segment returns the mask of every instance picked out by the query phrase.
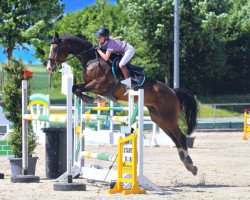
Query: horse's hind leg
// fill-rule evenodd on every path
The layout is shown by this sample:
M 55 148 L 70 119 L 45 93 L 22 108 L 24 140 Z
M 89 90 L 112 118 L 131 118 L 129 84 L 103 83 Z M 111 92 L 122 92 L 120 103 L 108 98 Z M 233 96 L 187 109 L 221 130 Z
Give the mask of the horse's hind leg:
M 147 106 L 147 107 L 149 111 L 150 116 L 153 122 L 154 122 L 169 136 L 175 144 L 177 148 L 180 147 L 180 146 L 177 140 L 176 139 L 167 128 L 166 128 L 164 123 L 160 117 L 157 111 L 154 107 L 150 106 Z
M 198 171 L 197 167 L 193 165 L 193 162 L 190 156 L 189 156 L 187 147 L 186 142 L 186 136 L 183 134 L 177 124 L 176 126 L 173 130 L 174 136 L 180 145 L 179 149 L 178 147 L 177 149 L 181 159 L 183 163 L 188 170 L 192 172 L 193 175 L 197 175 L 197 171 Z
M 178 124 L 178 120 L 173 120 L 173 118 L 169 119 L 168 115 L 169 116 L 172 116 L 166 113 L 166 110 L 162 109 L 158 109 L 160 110 L 158 113 L 156 109 L 156 112 L 161 120 L 160 125 L 159 125 L 164 131 L 164 132 L 168 134 L 175 143 L 178 151 L 179 156 L 181 160 L 185 166 L 193 175 L 197 175 L 197 171 L 198 171 L 197 167 L 193 165 L 193 162 L 190 156 L 189 156 L 187 147 L 186 142 L 186 137 L 181 131 L 179 128 Z

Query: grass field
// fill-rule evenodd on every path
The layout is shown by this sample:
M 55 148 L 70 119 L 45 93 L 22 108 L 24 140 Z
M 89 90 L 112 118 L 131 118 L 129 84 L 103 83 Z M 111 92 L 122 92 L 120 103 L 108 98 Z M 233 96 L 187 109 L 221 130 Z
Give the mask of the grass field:
M 31 90 L 31 94 L 40 93 L 44 94 L 48 94 L 50 97 L 51 104 L 64 104 L 66 103 L 66 99 L 64 95 L 62 94 L 61 93 L 61 88 L 49 88 L 50 82 L 49 76 L 45 68 L 41 65 L 33 65 L 28 67 L 33 73 L 34 71 L 33 77 L 30 82 Z
M 199 118 L 222 117 L 243 117 L 243 110 L 244 106 L 233 106 L 227 107 L 217 106 L 216 109 L 211 105 L 206 104 L 221 103 L 245 103 L 250 102 L 250 93 L 245 95 L 227 95 L 209 96 L 203 97 L 205 96 L 198 96 L 197 99 L 199 103 Z M 32 65 L 27 67 L 34 72 L 33 78 L 32 78 L 30 83 L 31 89 L 32 94 L 38 93 L 47 94 L 50 96 L 51 104 L 65 104 L 66 100 L 65 96 L 61 94 L 61 88 L 50 88 L 49 85 L 50 79 L 49 81 L 49 76 L 45 68 L 41 65 Z M 0 70 L 1 72 L 1 67 Z

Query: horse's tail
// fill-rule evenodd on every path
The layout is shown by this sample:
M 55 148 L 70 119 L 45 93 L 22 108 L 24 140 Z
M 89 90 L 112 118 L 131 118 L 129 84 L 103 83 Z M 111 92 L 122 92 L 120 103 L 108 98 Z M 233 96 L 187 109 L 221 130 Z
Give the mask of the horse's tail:
M 191 135 L 191 134 L 194 130 L 196 126 L 196 122 L 198 110 L 198 107 L 197 102 L 193 95 L 190 94 L 187 90 L 178 88 L 179 89 L 174 89 L 175 92 L 178 98 L 180 103 L 181 113 L 181 117 L 185 122 L 187 126 L 187 135 Z

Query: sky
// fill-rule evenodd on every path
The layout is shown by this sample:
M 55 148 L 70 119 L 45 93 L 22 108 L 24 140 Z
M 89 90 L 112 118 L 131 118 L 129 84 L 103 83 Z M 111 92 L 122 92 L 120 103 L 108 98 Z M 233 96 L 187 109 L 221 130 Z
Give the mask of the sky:
M 64 0 L 62 1 L 65 5 L 65 13 L 67 13 L 71 11 L 76 12 L 74 11 L 81 10 L 83 7 L 92 5 L 97 1 L 95 0 Z M 108 0 L 109 3 L 114 3 L 112 4 L 116 3 L 116 0 Z
M 97 0 L 63 0 L 62 3 L 65 4 L 65 14 L 69 12 L 75 12 L 78 10 L 80 10 L 85 7 L 93 5 L 96 1 Z M 13 54 L 16 59 L 22 58 L 25 64 L 26 64 L 30 61 L 32 61 L 33 64 L 40 64 L 40 60 L 34 57 L 35 52 L 32 46 L 28 46 L 29 51 L 15 50 L 14 50 Z M 3 49 L 0 45 L 0 63 L 4 61 L 4 62 L 7 61 L 7 58 L 5 54 L 3 54 Z M 108 0 L 109 4 L 110 3 L 116 4 L 116 0 Z

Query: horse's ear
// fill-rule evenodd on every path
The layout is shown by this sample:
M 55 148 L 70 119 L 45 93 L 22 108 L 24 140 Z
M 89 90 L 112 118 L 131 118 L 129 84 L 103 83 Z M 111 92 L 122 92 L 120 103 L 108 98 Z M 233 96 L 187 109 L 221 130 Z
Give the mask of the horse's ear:
M 58 32 L 55 32 L 55 38 L 59 39 L 59 35 Z

